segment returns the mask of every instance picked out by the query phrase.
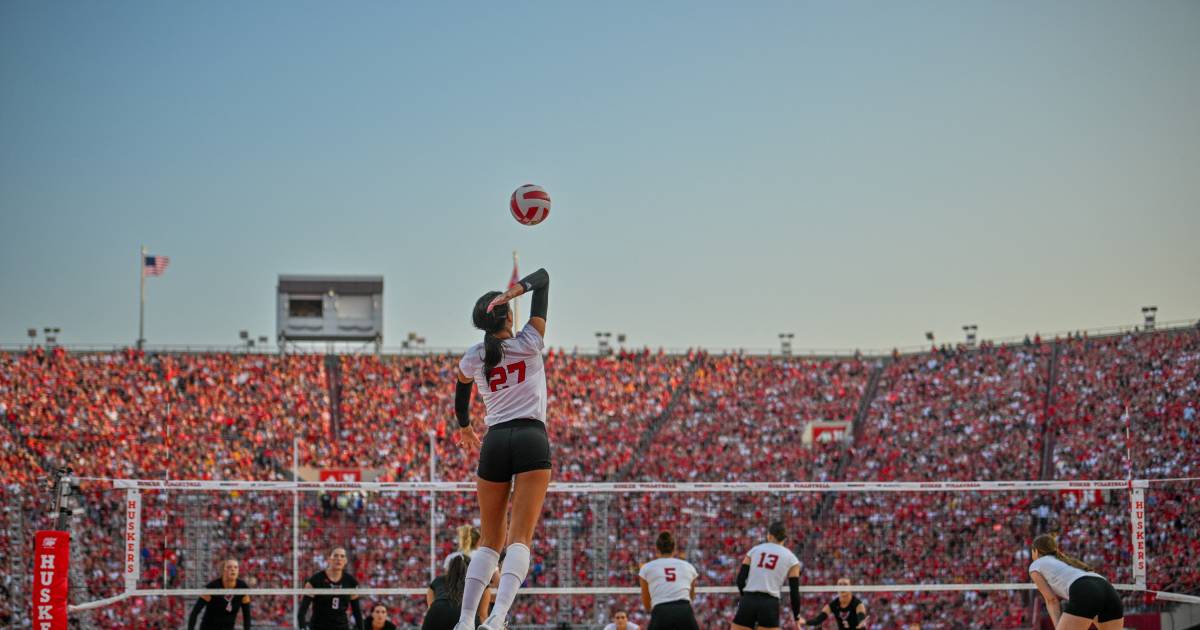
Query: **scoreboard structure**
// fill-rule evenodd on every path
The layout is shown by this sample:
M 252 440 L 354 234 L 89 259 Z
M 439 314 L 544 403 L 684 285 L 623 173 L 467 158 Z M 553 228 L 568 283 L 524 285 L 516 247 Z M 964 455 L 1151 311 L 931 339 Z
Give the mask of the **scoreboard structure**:
M 290 342 L 361 342 L 374 343 L 377 349 L 383 344 L 383 276 L 279 275 L 277 287 L 277 339 L 281 348 Z

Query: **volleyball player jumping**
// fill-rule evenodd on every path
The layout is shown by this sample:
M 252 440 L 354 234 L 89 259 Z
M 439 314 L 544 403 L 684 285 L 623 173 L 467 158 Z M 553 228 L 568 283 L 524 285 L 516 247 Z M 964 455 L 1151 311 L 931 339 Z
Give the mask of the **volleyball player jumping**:
M 547 313 L 549 275 L 541 268 L 504 292 L 487 292 L 476 301 L 472 316 L 474 325 L 485 332 L 484 340 L 467 351 L 459 363 L 455 402 L 460 438 L 464 446 L 480 449 L 477 473 L 477 493 L 480 506 L 481 538 L 468 566 L 457 630 L 472 630 L 480 599 L 499 562 L 499 548 L 508 540 L 494 607 L 479 630 L 501 630 L 530 565 L 530 548 L 551 475 L 550 447 L 546 431 L 547 388 L 542 356 Z M 487 411 L 485 421 L 489 428 L 481 444 L 471 425 L 469 414 L 471 391 L 477 387 Z M 512 312 L 507 302 L 527 292 L 533 292 L 529 322 L 514 335 Z M 507 518 L 510 490 L 512 499 L 511 521 Z

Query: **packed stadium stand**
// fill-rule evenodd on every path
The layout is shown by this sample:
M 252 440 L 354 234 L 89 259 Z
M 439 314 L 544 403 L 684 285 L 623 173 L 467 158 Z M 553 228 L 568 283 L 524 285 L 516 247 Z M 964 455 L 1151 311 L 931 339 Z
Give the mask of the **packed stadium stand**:
M 939 349 L 877 357 L 812 358 L 621 350 L 609 356 L 584 356 L 552 349 L 546 359 L 555 479 L 562 481 L 898 481 L 1174 478 L 1200 475 L 1200 329 L 1190 328 Z M 4 562 L 20 568 L 35 529 L 47 527 L 50 471 L 63 466 L 85 477 L 291 480 L 294 456 L 307 469 L 361 469 L 384 481 L 429 480 L 453 480 L 471 480 L 475 471 L 447 429 L 453 415 L 454 355 L 336 356 L 212 353 L 75 352 L 37 347 L 0 353 L 0 464 L 9 522 L 0 523 Z M 1026 582 L 1029 539 L 1049 529 L 1115 582 L 1129 582 L 1129 515 L 1124 492 L 985 493 L 862 493 L 729 497 L 666 495 L 550 495 L 529 580 L 537 586 L 636 586 L 636 566 L 652 557 L 652 539 L 659 529 L 672 529 L 704 585 L 732 585 L 738 563 L 772 517 L 786 521 L 806 584 L 828 584 L 845 575 L 860 584 Z M 198 586 L 215 576 L 218 558 L 236 556 L 252 586 L 292 587 L 291 493 L 198 493 L 191 497 L 163 492 L 146 498 L 142 585 L 148 588 Z M 302 575 L 319 571 L 321 555 L 334 544 L 349 548 L 352 572 L 368 587 L 424 586 L 429 574 L 429 496 L 340 493 L 300 496 Z M 1200 497 L 1192 484 L 1165 482 L 1148 491 L 1149 588 L 1200 594 Z M 1029 627 L 1037 610 L 1027 592 L 962 593 L 873 593 L 862 596 L 881 628 L 920 622 L 922 628 L 964 627 L 983 617 L 996 627 Z M 117 492 L 85 489 L 88 507 L 75 526 L 74 601 L 112 596 L 121 590 L 119 540 L 123 518 Z M 644 621 L 635 597 L 529 597 L 519 597 L 512 624 L 550 627 L 566 618 L 584 628 L 621 605 Z M 191 601 L 149 597 L 84 613 L 93 627 L 142 628 L 179 628 Z M 475 519 L 474 496 L 450 493 L 438 497 L 436 561 L 453 551 L 453 527 Z M 22 627 L 28 592 L 9 570 L 0 589 L 0 627 Z M 733 614 L 734 596 L 710 595 L 695 602 L 702 628 L 724 627 Z M 256 600 L 255 627 L 290 627 L 291 597 Z M 420 623 L 423 599 L 384 598 L 400 627 Z M 811 421 L 836 421 L 849 427 L 844 440 L 806 442 L 805 431 Z M 814 615 L 828 596 L 804 596 L 805 612 Z M 1143 604 L 1139 595 L 1125 596 L 1132 610 Z

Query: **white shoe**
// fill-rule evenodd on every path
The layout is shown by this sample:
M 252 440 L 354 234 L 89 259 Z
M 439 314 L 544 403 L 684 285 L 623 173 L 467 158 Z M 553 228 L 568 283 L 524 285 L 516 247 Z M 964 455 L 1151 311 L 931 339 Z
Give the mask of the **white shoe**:
M 508 624 L 501 618 L 493 614 L 486 619 L 478 628 L 478 630 L 508 630 Z

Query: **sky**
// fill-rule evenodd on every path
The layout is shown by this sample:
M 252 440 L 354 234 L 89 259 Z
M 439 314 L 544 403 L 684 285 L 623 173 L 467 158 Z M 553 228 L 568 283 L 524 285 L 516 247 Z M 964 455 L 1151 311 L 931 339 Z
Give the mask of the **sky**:
M 172 259 L 164 276 L 147 280 L 146 337 L 150 344 L 233 344 L 240 329 L 273 337 L 276 277 L 282 273 L 377 274 L 385 277 L 385 345 L 395 346 L 412 330 L 436 347 L 465 347 L 481 338 L 468 319 L 476 297 L 506 282 L 517 249 L 524 274 L 544 265 L 552 276 L 547 344 L 564 348 L 594 346 L 594 331 L 624 332 L 633 346 L 772 348 L 789 331 L 798 349 L 886 348 L 922 344 L 925 330 L 954 341 L 971 322 L 984 338 L 1138 323 L 1142 305 L 1157 304 L 1159 321 L 1200 319 L 1200 3 L 1192 1 L 928 2 L 283 2 L 52 2 L 9 0 L 0 4 L 0 343 L 22 343 L 27 327 L 60 326 L 63 343 L 128 344 L 137 338 L 139 246 Z M 542 185 L 554 199 L 549 219 L 535 228 L 518 225 L 508 213 L 508 195 L 524 182 Z

